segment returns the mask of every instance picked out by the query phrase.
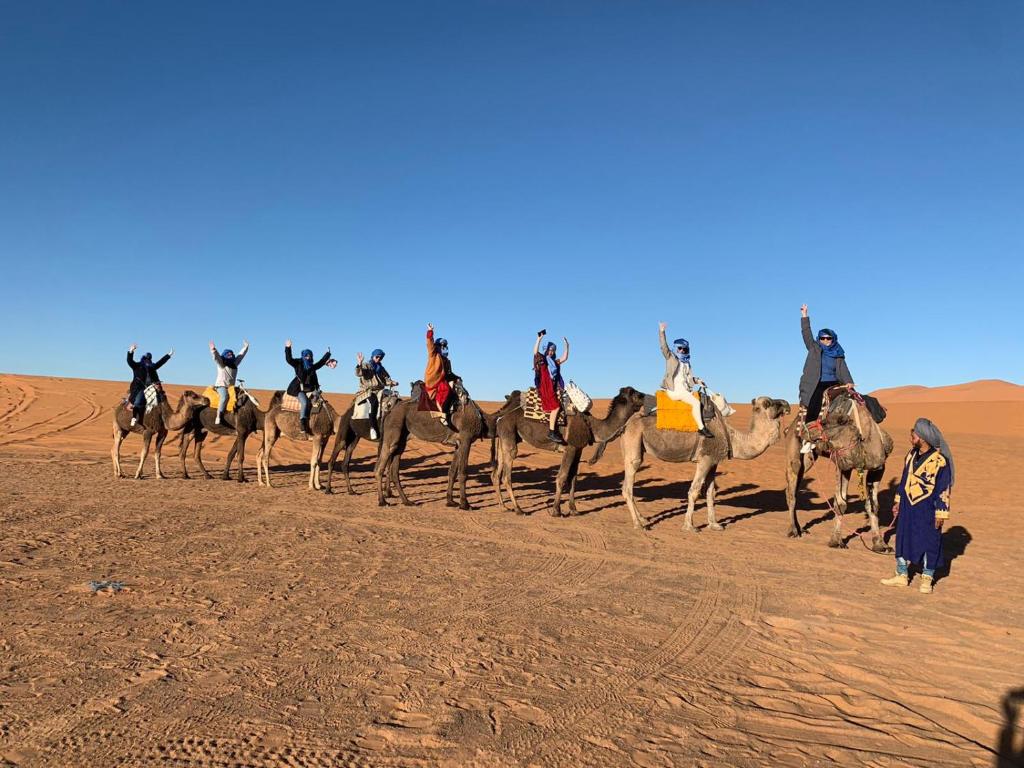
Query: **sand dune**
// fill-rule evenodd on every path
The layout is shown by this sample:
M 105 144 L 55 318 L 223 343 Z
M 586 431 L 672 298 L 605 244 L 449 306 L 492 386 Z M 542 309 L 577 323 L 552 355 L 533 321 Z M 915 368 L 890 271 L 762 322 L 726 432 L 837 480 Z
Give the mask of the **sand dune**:
M 486 472 L 487 446 L 474 448 L 470 513 L 442 506 L 447 452 L 412 440 L 403 467 L 416 508 L 376 507 L 370 482 L 371 445 L 359 447 L 354 475 L 359 495 L 326 496 L 305 490 L 308 444 L 280 442 L 278 486 L 180 479 L 176 442 L 165 449 L 167 480 L 115 481 L 110 468 L 111 408 L 124 391 L 124 383 L 5 375 L 0 378 L 0 765 L 378 766 L 1011 765 L 1024 733 L 1006 714 L 1024 693 L 1024 623 L 1017 486 L 1024 443 L 1024 402 L 1005 381 L 944 388 L 881 391 L 898 448 L 887 468 L 883 508 L 888 508 L 910 426 L 918 415 L 930 416 L 943 428 L 955 453 L 959 478 L 946 543 L 952 570 L 931 596 L 877 586 L 893 563 L 851 539 L 849 550 L 827 549 L 832 478 L 825 464 L 816 465 L 802 503 L 810 534 L 797 542 L 785 538 L 782 449 L 777 445 L 756 461 L 725 463 L 719 479 L 722 531 L 683 535 L 677 513 L 693 472 L 689 466 L 648 461 L 636 487 L 643 511 L 662 520 L 645 536 L 633 530 L 619 492 L 622 466 L 617 444 L 579 479 L 581 518 L 554 519 L 545 514 L 557 458 L 526 448 L 518 459 L 515 481 L 528 518 L 495 508 Z M 212 439 L 206 464 L 220 468 L 227 441 Z M 92 593 L 92 580 L 124 581 L 125 591 Z M 137 435 L 124 448 L 129 465 L 138 453 Z M 863 518 L 852 513 L 846 527 L 852 534 Z M 749 406 L 730 419 L 744 426 Z
M 1001 401 L 1016 402 L 1024 401 L 1024 386 L 1001 380 L 992 379 L 975 381 L 961 384 L 937 387 L 927 387 L 915 385 L 881 389 L 871 393 L 888 404 L 899 403 L 962 403 L 997 402 Z

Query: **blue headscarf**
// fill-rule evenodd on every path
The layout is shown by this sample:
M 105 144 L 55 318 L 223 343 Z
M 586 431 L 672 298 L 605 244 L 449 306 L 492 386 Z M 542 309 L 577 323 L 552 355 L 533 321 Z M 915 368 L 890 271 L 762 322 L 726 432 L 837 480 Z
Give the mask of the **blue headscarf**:
M 946 460 L 950 470 L 950 486 L 953 486 L 955 478 L 955 470 L 951 451 L 941 432 L 937 426 L 927 418 L 918 418 L 915 423 L 913 430 L 917 435 L 940 453 Z
M 548 342 L 545 348 L 544 357 L 549 373 L 553 378 L 558 374 L 559 366 L 557 359 L 557 345 L 553 342 Z M 549 354 L 553 351 L 555 351 L 555 355 Z
M 152 365 L 152 353 L 148 352 L 142 355 L 141 359 L 141 363 L 147 367 Z
M 381 375 L 384 369 L 384 368 L 381 362 L 374 360 L 378 356 L 383 359 L 385 352 L 378 348 L 373 350 L 370 356 L 370 365 L 375 374 Z
M 313 368 L 313 355 L 312 350 L 308 349 L 303 349 L 301 353 L 301 357 L 304 369 L 308 370 Z
M 673 352 L 680 363 L 690 363 L 689 342 L 684 338 L 678 338 L 673 341 L 674 348 L 683 347 L 687 352 L 679 352 L 678 349 L 674 349 Z
M 839 342 L 837 334 L 831 329 L 827 328 L 822 328 L 818 333 L 819 339 L 822 335 L 829 336 L 833 339 L 832 344 L 827 346 L 818 341 L 818 343 L 823 355 L 832 358 L 838 358 L 845 357 L 845 353 Z
M 235 353 L 230 349 L 225 348 L 221 353 L 221 357 L 225 365 L 229 367 L 236 367 L 235 358 Z
M 448 343 L 446 339 L 442 338 L 438 338 L 435 342 L 435 347 L 440 355 L 446 358 L 448 357 Z

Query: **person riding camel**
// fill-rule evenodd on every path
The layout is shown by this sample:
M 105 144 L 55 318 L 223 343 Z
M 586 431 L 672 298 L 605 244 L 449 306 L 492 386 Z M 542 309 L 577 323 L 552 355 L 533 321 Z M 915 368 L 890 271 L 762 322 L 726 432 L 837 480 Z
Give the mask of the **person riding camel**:
M 424 376 L 424 383 L 428 396 L 432 398 L 443 414 L 441 421 L 447 428 L 452 428 L 450 413 L 451 389 L 449 383 L 453 378 L 447 340 L 443 338 L 434 339 L 434 329 L 432 324 L 428 324 L 426 335 L 427 361 Z
M 800 404 L 804 416 L 803 420 L 806 425 L 819 419 L 825 391 L 835 386 L 844 385 L 851 390 L 855 386 L 846 362 L 844 348 L 839 344 L 838 335 L 830 328 L 821 328 L 816 337 L 812 334 L 808 311 L 808 307 L 805 303 L 801 308 L 801 330 L 807 353 L 799 387 Z M 807 454 L 813 450 L 813 443 L 805 439 L 800 453 Z
M 549 420 L 548 439 L 556 444 L 565 445 L 565 441 L 556 429 L 557 422 L 562 406 L 562 398 L 565 388 L 565 384 L 561 374 L 561 367 L 569 358 L 569 341 L 563 336 L 565 351 L 561 358 L 557 358 L 557 345 L 551 341 L 545 345 L 543 354 L 540 350 L 541 341 L 546 334 L 546 329 L 538 332 L 533 351 L 533 367 L 536 387 L 541 400 L 542 409 L 548 414 Z
M 375 440 L 378 436 L 379 398 L 379 393 L 388 388 L 397 386 L 398 382 L 393 380 L 382 363 L 385 352 L 379 348 L 372 351 L 369 362 L 365 361 L 362 353 L 357 353 L 357 364 L 355 368 L 355 373 L 360 382 L 359 389 L 355 397 L 355 402 L 369 400 L 370 412 L 369 416 L 370 426 L 370 438 Z
M 290 339 L 285 342 L 285 360 L 294 370 L 295 376 L 288 386 L 287 394 L 298 399 L 300 404 L 300 429 L 304 435 L 310 436 L 309 419 L 312 404 L 311 397 L 319 396 L 320 388 L 317 371 L 325 365 L 334 368 L 337 363 L 331 357 L 330 346 L 319 361 L 314 362 L 312 350 L 306 349 L 302 350 L 299 360 L 294 359 L 291 352 L 292 344 Z
M 134 353 L 137 348 L 137 344 L 132 344 L 129 348 L 127 354 L 127 363 L 133 372 L 133 378 L 129 388 L 128 401 L 132 404 L 133 415 L 129 426 L 134 427 L 142 418 L 145 412 L 146 401 L 145 394 L 146 388 L 153 384 L 160 384 L 160 379 L 157 372 L 174 354 L 173 348 L 156 362 L 153 362 L 152 353 L 146 352 L 137 363 L 134 358 Z
M 215 424 L 220 425 L 229 401 L 229 388 L 235 386 L 238 367 L 247 353 L 249 346 L 248 342 L 244 340 L 240 352 L 236 355 L 233 350 L 226 348 L 219 354 L 212 339 L 209 343 L 210 351 L 217 368 L 217 375 L 214 387 L 218 394 L 219 399 Z
M 698 433 L 705 437 L 714 437 L 713 433 L 705 425 L 702 416 L 700 398 L 694 394 L 694 391 L 705 384 L 703 380 L 694 376 L 692 372 L 689 342 L 684 338 L 678 338 L 673 341 L 674 350 L 669 347 L 666 335 L 667 323 L 659 322 L 659 339 L 661 351 L 666 361 L 666 370 L 661 386 L 670 399 L 686 403 L 690 406 L 693 419 L 698 427 Z

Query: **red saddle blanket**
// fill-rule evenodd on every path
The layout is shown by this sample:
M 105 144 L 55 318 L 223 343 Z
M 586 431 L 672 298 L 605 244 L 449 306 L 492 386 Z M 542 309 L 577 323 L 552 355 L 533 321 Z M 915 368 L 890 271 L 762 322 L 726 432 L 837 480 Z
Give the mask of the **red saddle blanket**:
M 420 391 L 417 408 L 417 411 L 422 411 L 439 413 L 442 411 L 434 399 L 430 397 L 425 387 L 423 387 Z

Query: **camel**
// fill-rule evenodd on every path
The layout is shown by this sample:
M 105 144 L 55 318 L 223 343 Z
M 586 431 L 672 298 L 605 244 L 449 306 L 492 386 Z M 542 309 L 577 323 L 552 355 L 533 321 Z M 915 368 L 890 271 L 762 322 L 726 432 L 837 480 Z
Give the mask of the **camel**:
M 518 443 L 524 441 L 538 449 L 563 453 L 556 478 L 554 498 L 548 514 L 555 517 L 562 516 L 561 497 L 568 483 L 568 512 L 564 516 L 576 515 L 575 492 L 579 466 L 583 448 L 596 441 L 603 446 L 620 435 L 630 417 L 643 407 L 645 395 L 631 387 L 623 387 L 611 402 L 605 418 L 599 419 L 590 414 L 571 413 L 568 417 L 566 432 L 567 445 L 562 447 L 548 439 L 548 422 L 526 418 L 521 407 L 516 407 L 497 419 L 497 438 L 499 446 L 491 477 L 499 505 L 503 510 L 507 509 L 501 488 L 503 482 L 513 510 L 520 515 L 526 514 L 515 499 L 512 481 L 513 464 L 518 452 Z M 515 391 L 508 398 L 510 402 L 519 403 L 521 392 Z
M 471 399 L 460 378 L 455 378 L 451 385 L 456 402 L 450 413 L 454 430 L 443 426 L 437 417 L 428 412 L 418 410 L 419 392 L 422 382 L 414 382 L 411 399 L 400 402 L 388 413 L 381 427 L 382 435 L 375 468 L 375 477 L 379 506 L 387 506 L 385 495 L 389 486 L 394 485 L 402 504 L 412 506 L 401 485 L 399 475 L 400 461 L 410 435 L 427 442 L 455 444 L 455 451 L 449 469 L 446 496 L 446 506 L 457 506 L 464 510 L 471 509 L 466 495 L 466 472 L 471 444 L 476 439 L 494 435 L 496 420 L 518 404 L 507 401 L 495 414 L 487 414 Z M 457 505 L 452 496 L 456 479 L 460 484 L 460 500 Z
M 237 399 L 234 412 L 225 412 L 221 424 L 216 424 L 216 409 L 211 406 L 197 410 L 188 429 L 183 432 L 181 441 L 180 456 L 183 477 L 189 478 L 185 461 L 190 441 L 195 441 L 195 459 L 206 479 L 212 478 L 202 461 L 202 450 L 207 433 L 235 438 L 227 457 L 222 479 L 229 480 L 231 464 L 238 453 L 237 482 L 245 482 L 244 472 L 245 444 L 249 435 L 257 431 L 263 431 L 265 412 L 259 409 L 259 403 L 252 394 L 239 385 L 237 389 Z
M 310 490 L 323 490 L 320 481 L 320 465 L 329 437 L 335 432 L 339 419 L 338 414 L 324 398 L 320 408 L 312 410 L 309 421 L 310 436 L 306 437 L 301 431 L 298 412 L 282 410 L 282 402 L 284 393 L 278 390 L 272 397 L 264 418 L 263 444 L 257 458 L 257 483 L 271 488 L 270 473 L 270 463 L 273 446 L 282 434 L 290 439 L 302 441 L 311 440 L 312 446 L 308 486 Z
M 190 390 L 186 390 L 179 400 L 176 408 L 172 410 L 166 399 L 161 399 L 157 407 L 146 414 L 134 427 L 130 426 L 132 411 L 119 402 L 113 409 L 113 446 L 111 452 L 115 479 L 125 477 L 121 469 L 120 458 L 120 446 L 130 431 L 143 435 L 143 445 L 139 463 L 134 479 L 142 479 L 144 466 L 153 436 L 156 435 L 155 458 L 156 476 L 160 479 L 166 479 L 161 470 L 161 460 L 162 448 L 169 432 L 182 430 L 190 424 L 197 409 L 209 406 L 209 399 Z
M 341 415 L 335 436 L 335 440 L 328 466 L 329 467 L 325 491 L 328 495 L 332 493 L 332 477 L 336 461 L 340 453 L 344 450 L 341 469 L 349 496 L 355 494 L 348 471 L 352 454 L 361 439 L 366 439 L 379 444 L 379 439 L 373 440 L 370 436 L 370 421 L 366 418 L 354 419 L 355 402 L 353 402 Z M 382 421 L 399 400 L 398 395 L 388 389 L 380 397 L 378 426 L 383 430 Z
M 714 436 L 707 438 L 695 433 L 656 429 L 655 415 L 631 417 L 621 439 L 625 467 L 622 492 L 636 527 L 644 531 L 652 524 L 639 514 L 633 492 L 635 476 L 641 465 L 645 449 L 665 462 L 695 462 L 697 466 L 688 494 L 684 531 L 695 532 L 692 521 L 696 501 L 702 493 L 706 493 L 708 528 L 717 532 L 723 529 L 716 519 L 714 506 L 716 493 L 715 474 L 719 464 L 729 458 L 748 460 L 758 457 L 781 438 L 781 418 L 791 410 L 788 401 L 761 396 L 753 399 L 750 429 L 745 432 L 736 430 L 726 422 L 716 407 L 716 417 L 706 424 Z M 600 457 L 601 449 L 591 462 Z
M 836 490 L 833 509 L 836 523 L 827 545 L 833 548 L 845 548 L 846 544 L 842 533 L 842 520 L 848 506 L 848 493 L 852 473 L 855 469 L 864 474 L 865 510 L 868 517 L 872 535 L 871 549 L 876 552 L 889 551 L 879 528 L 878 511 L 878 496 L 886 461 L 893 448 L 893 438 L 871 419 L 849 396 L 835 399 L 832 409 L 827 410 L 824 425 L 825 440 L 817 446 L 816 452 L 829 457 L 836 469 Z M 787 535 L 792 538 L 799 538 L 803 532 L 797 518 L 797 495 L 804 477 L 816 461 L 815 453 L 801 454 L 800 450 L 803 440 L 797 427 L 802 414 L 798 415 L 786 430 L 786 496 L 791 525 Z

